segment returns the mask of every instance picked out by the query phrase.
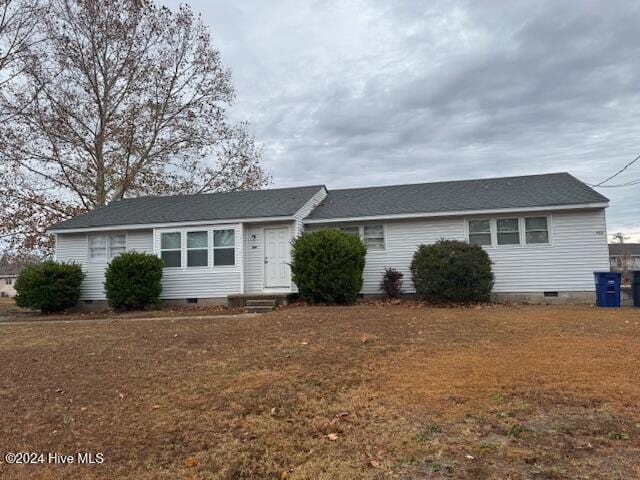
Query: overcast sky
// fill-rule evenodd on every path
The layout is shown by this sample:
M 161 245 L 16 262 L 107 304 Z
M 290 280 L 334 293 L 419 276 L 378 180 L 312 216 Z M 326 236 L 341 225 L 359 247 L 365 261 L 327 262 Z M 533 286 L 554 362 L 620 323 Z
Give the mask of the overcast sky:
M 215 43 L 232 72 L 237 94 L 233 117 L 249 121 L 253 132 L 264 149 L 264 166 L 273 178 L 273 187 L 324 183 L 330 188 L 407 183 L 567 171 L 586 182 L 598 183 L 640 153 L 640 1 L 474 1 L 466 2 L 410 1 L 192 0 L 188 2 L 212 29 Z M 640 241 L 640 184 L 632 187 L 599 189 L 612 200 L 607 214 L 609 233 L 624 230 Z M 616 184 L 640 178 L 640 161 L 610 183 Z M 165 1 L 169 7 L 179 2 Z

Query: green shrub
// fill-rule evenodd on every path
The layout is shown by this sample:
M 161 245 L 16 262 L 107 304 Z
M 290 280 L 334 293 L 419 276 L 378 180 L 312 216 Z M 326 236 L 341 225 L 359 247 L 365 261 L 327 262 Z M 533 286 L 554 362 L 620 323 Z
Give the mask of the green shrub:
M 431 245 L 421 245 L 415 253 L 411 266 L 412 278 L 417 294 L 424 299 L 436 302 L 476 302 L 489 301 L 494 279 L 489 256 L 480 246 L 452 240 L 441 240 Z
M 155 255 L 137 252 L 125 252 L 114 258 L 110 263 L 105 273 L 105 290 L 108 302 L 111 307 L 118 310 L 142 309 L 159 304 L 159 299 L 162 289 L 161 282 L 163 267 L 163 261 Z
M 15 287 L 17 293 L 15 298 L 16 306 L 40 310 L 44 313 L 58 312 L 75 306 L 79 301 L 81 285 L 84 275 L 80 266 L 75 264 L 67 264 L 49 261 L 26 267 L 20 274 L 16 280 Z
M 347 304 L 355 302 L 363 283 L 363 271 L 365 263 L 366 248 L 362 242 L 357 236 L 335 230 L 326 229 L 310 233 L 305 233 L 294 240 L 292 256 L 293 260 L 291 267 L 294 281 L 298 287 L 300 295 L 303 299 L 312 303 Z

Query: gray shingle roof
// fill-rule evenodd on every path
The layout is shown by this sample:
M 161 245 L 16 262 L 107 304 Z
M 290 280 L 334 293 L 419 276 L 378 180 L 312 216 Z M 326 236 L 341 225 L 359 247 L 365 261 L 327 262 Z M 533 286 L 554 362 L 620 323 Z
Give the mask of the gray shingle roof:
M 311 220 L 421 213 L 427 213 L 553 206 L 607 202 L 609 200 L 568 173 L 554 173 L 538 175 L 429 183 L 335 190 L 331 190 L 323 202 L 307 218 Z
M 306 186 L 290 188 L 205 194 L 156 197 L 143 197 L 119 200 L 93 211 L 56 224 L 50 227 L 51 230 L 102 227 L 120 225 L 165 223 L 287 216 L 292 216 L 324 186 Z
M 621 244 L 609 244 L 609 255 L 614 256 L 620 256 L 629 254 L 635 256 L 640 256 L 640 243 L 629 243 Z

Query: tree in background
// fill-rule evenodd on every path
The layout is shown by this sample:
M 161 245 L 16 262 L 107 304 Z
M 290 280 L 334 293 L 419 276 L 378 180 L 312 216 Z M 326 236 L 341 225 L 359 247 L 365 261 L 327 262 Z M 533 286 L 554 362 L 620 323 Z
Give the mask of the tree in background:
M 206 28 L 186 5 L 173 11 L 144 0 L 49 0 L 40 12 L 39 24 L 19 61 L 19 73 L 6 91 L 1 108 L 8 119 L 0 132 L 0 154 L 2 183 L 0 187 L 0 234 L 10 249 L 22 251 L 50 248 L 50 240 L 45 234 L 46 228 L 54 222 L 100 207 L 120 198 L 154 194 L 197 193 L 254 189 L 266 184 L 268 180 L 259 163 L 261 153 L 244 124 L 230 124 L 226 110 L 235 98 L 229 70 L 225 68 Z

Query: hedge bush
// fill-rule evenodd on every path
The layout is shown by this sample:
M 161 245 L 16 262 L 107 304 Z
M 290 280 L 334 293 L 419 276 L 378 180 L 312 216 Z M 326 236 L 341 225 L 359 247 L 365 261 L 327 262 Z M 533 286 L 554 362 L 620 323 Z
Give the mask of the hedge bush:
M 380 290 L 384 291 L 389 298 L 398 298 L 402 295 L 403 279 L 403 273 L 393 268 L 385 268 L 385 273 L 381 282 L 380 286 Z
M 417 294 L 424 299 L 436 302 L 476 302 L 489 301 L 494 279 L 489 256 L 480 246 L 452 240 L 441 240 L 431 245 L 421 245 L 414 255 L 411 266 L 412 278 Z
M 362 242 L 357 236 L 335 230 L 326 229 L 310 233 L 304 233 L 293 241 L 292 270 L 293 279 L 299 290 L 300 295 L 303 299 L 312 303 L 347 304 L 355 302 L 363 283 L 363 271 L 365 263 L 366 248 Z
M 45 313 L 59 312 L 72 307 L 78 303 L 81 289 L 81 285 L 84 275 L 80 266 L 75 264 L 68 264 L 49 261 L 26 267 L 20 274 L 15 283 L 15 289 L 17 293 L 15 299 L 16 305 L 20 307 L 40 310 Z
M 125 252 L 112 259 L 105 273 L 105 281 L 104 286 L 108 302 L 111 307 L 118 310 L 144 309 L 150 306 L 157 306 L 160 302 L 159 297 L 162 290 L 161 281 L 163 269 L 163 261 L 158 257 L 151 254 L 136 252 Z

